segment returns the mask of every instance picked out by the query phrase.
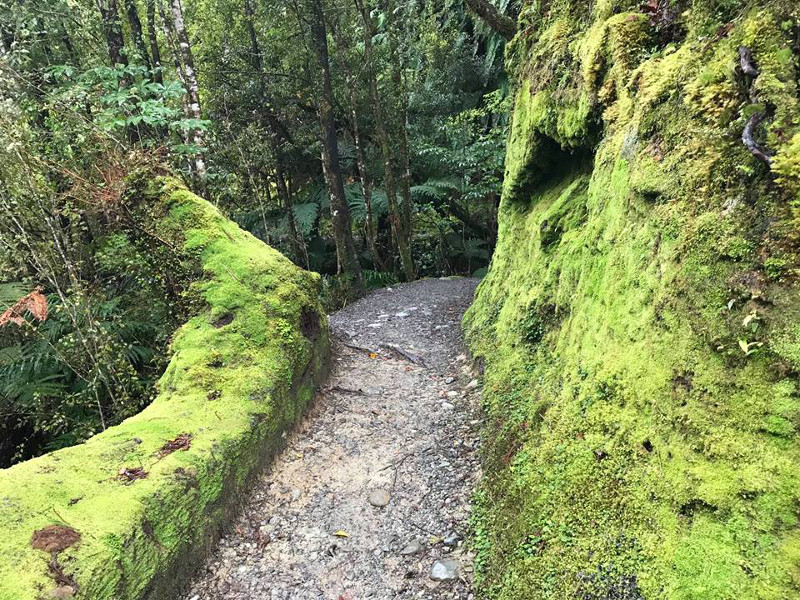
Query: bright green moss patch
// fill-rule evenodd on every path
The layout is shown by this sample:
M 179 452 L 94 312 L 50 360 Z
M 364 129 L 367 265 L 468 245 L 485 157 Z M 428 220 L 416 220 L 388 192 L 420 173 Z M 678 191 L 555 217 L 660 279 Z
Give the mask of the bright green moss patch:
M 485 360 L 486 477 L 476 497 L 474 524 L 479 591 L 493 599 L 669 600 L 780 599 L 800 597 L 800 447 L 797 430 L 800 425 L 800 299 L 797 276 L 800 259 L 797 229 L 798 178 L 794 169 L 799 124 L 797 28 L 800 14 L 778 3 L 693 3 L 667 25 L 640 11 L 639 2 L 599 2 L 589 14 L 572 2 L 530 3 L 522 13 L 523 30 L 509 52 L 520 83 L 509 145 L 498 248 L 464 323 L 473 352 Z M 774 157 L 772 172 L 746 149 L 740 138 L 747 119 L 759 109 L 767 115 L 758 140 Z M 747 83 L 739 69 L 738 46 L 750 47 L 761 74 Z
M 183 573 L 217 535 L 247 481 L 278 446 L 282 432 L 294 422 L 310 402 L 327 360 L 327 321 L 318 301 L 318 276 L 297 269 L 291 262 L 223 217 L 212 205 L 192 194 L 173 180 L 161 179 L 149 186 L 142 204 L 157 216 L 154 233 L 194 257 L 199 277 L 188 293 L 197 298 L 198 313 L 175 334 L 172 359 L 160 382 L 157 399 L 143 412 L 75 447 L 64 449 L 0 471 L 0 600 L 31 600 L 50 597 L 55 587 L 72 586 L 80 599 L 166 599 Z M 50 554 L 30 546 L 34 532 L 51 525 L 69 526 L 80 534 L 80 541 L 55 555 L 63 576 L 49 568 Z M 183 433 L 191 434 L 190 448 L 163 455 L 161 447 Z M 144 469 L 146 478 L 132 479 L 120 474 L 123 469 Z

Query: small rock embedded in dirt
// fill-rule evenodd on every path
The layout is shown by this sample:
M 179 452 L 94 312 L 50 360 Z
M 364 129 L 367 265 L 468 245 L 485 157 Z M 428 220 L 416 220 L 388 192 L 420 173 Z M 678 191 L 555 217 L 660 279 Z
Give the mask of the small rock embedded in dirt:
M 449 385 L 450 384 L 452 384 L 455 380 L 455 378 L 451 376 L 450 376 L 445 379 L 445 383 Z
M 420 541 L 415 539 L 410 542 L 402 549 L 400 551 L 400 555 L 410 555 L 415 554 L 422 550 L 422 545 Z
M 477 379 L 473 379 L 466 385 L 466 389 L 473 389 L 477 388 L 479 384 Z
M 451 403 L 447 402 L 442 402 L 441 405 L 443 409 L 448 410 L 452 410 L 454 407 L 455 406 Z
M 459 538 L 458 533 L 452 532 L 446 536 L 443 541 L 444 546 L 453 547 L 457 545 Z
M 72 586 L 64 585 L 65 586 L 60 586 L 54 589 L 50 592 L 50 597 L 58 599 L 72 598 L 75 594 L 75 590 Z
M 453 559 L 442 559 L 435 561 L 431 569 L 430 578 L 435 581 L 449 581 L 457 579 L 458 575 L 458 562 Z
M 390 495 L 388 491 L 384 489 L 376 489 L 371 492 L 368 498 L 369 503 L 373 506 L 378 507 L 383 507 L 387 506 L 390 500 Z

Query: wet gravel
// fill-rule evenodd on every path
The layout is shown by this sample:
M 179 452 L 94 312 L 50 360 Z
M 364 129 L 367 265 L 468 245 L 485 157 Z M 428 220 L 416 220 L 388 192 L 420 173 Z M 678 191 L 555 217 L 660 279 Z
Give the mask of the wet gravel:
M 480 474 L 478 455 L 479 399 L 473 371 L 463 352 L 460 322 L 478 281 L 470 279 L 432 279 L 380 290 L 330 316 L 334 342 L 332 373 L 305 420 L 288 439 L 287 446 L 252 491 L 240 516 L 182 595 L 180 600 L 340 600 L 420 598 L 471 598 L 472 558 L 464 543 L 471 493 Z

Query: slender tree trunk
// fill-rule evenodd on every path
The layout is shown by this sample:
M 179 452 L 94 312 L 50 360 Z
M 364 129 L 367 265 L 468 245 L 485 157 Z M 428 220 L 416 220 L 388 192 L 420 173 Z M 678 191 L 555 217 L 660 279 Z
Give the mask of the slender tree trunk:
M 101 14 L 103 30 L 112 66 L 119 64 L 127 66 L 127 58 L 124 53 L 124 39 L 118 9 L 117 0 L 97 0 L 97 5 Z
M 15 33 L 12 24 L 0 22 L 0 56 L 10 54 L 15 38 Z
M 310 268 L 306 245 L 301 233 L 298 229 L 296 220 L 294 215 L 292 197 L 286 182 L 281 160 L 278 156 L 276 159 L 276 181 L 279 197 L 282 202 L 287 218 L 291 248 L 297 262 L 303 264 L 304 268 L 308 269 Z
M 171 14 L 166 11 L 163 0 L 153 0 L 158 3 L 158 7 L 161 17 L 165 37 L 173 59 L 173 65 L 178 79 L 185 91 L 187 88 L 183 66 L 181 62 L 178 45 Z M 183 113 L 186 117 L 190 117 L 190 112 L 187 93 L 183 93 L 181 99 Z M 191 144 L 190 132 L 184 130 L 182 133 L 183 140 L 186 145 Z M 194 166 L 192 161 L 187 158 L 187 166 L 190 172 L 194 173 Z
M 199 120 L 202 116 L 199 93 L 199 87 L 190 43 L 185 24 L 181 0 L 170 0 L 175 37 L 179 54 L 177 61 L 182 65 L 183 79 L 188 98 L 187 107 L 188 111 L 187 117 Z M 205 161 L 202 153 L 198 152 L 193 159 L 193 171 L 199 187 L 204 191 L 205 187 L 206 173 Z M 202 147 L 204 142 L 202 131 L 196 127 L 191 134 L 191 142 L 198 147 Z
M 400 255 L 402 269 L 407 280 L 411 282 L 416 276 L 411 254 L 411 248 L 403 226 L 403 221 L 397 201 L 397 186 L 393 169 L 394 160 L 392 155 L 389 137 L 385 124 L 386 120 L 377 86 L 377 81 L 372 60 L 372 45 L 373 27 L 372 20 L 367 8 L 361 0 L 355 0 L 357 9 L 361 15 L 364 27 L 364 58 L 369 88 L 375 120 L 375 125 L 384 164 L 384 187 L 386 191 L 392 235 Z
M 344 71 L 349 95 L 351 124 L 356 153 L 356 158 L 359 178 L 365 205 L 365 238 L 375 265 L 379 270 L 385 270 L 385 265 L 380 256 L 376 245 L 377 230 L 374 220 L 372 206 L 372 197 L 373 181 L 366 167 L 365 147 L 360 125 L 357 93 L 358 83 L 346 59 L 344 52 L 345 45 L 337 26 L 331 26 L 332 31 L 336 44 L 338 57 Z
M 163 78 L 161 66 L 161 57 L 156 29 L 156 19 L 155 0 L 147 0 L 147 30 L 150 49 L 152 57 L 152 75 L 153 79 L 156 83 L 163 84 Z
M 279 199 L 283 205 L 286 214 L 289 231 L 290 245 L 296 261 L 307 269 L 311 268 L 306 244 L 302 234 L 298 228 L 293 209 L 292 194 L 286 183 L 280 138 L 289 141 L 289 135 L 285 128 L 281 126 L 278 118 L 267 109 L 263 109 L 262 114 L 270 132 L 270 144 L 276 161 L 275 178 Z M 244 0 L 243 5 L 246 26 L 250 43 L 251 63 L 257 77 L 259 93 L 262 99 L 266 98 L 266 82 L 264 76 L 262 64 L 262 55 L 254 24 L 255 17 L 252 0 Z
M 390 44 L 392 72 L 392 76 L 395 86 L 399 104 L 398 110 L 399 142 L 399 148 L 400 162 L 403 170 L 400 179 L 400 191 L 403 202 L 401 213 L 404 233 L 411 244 L 413 238 L 413 227 L 412 218 L 413 206 L 410 188 L 411 177 L 410 168 L 410 147 L 408 137 L 408 94 L 404 70 L 404 61 L 395 29 L 395 23 L 391 21 L 388 25 Z M 394 2 L 389 2 L 388 11 L 392 15 L 396 14 Z
M 328 183 L 332 221 L 339 265 L 341 270 L 352 279 L 352 284 L 357 294 L 363 290 L 363 276 L 351 230 L 351 221 L 344 189 L 337 142 L 337 135 L 333 111 L 333 97 L 325 21 L 321 0 L 310 0 L 311 16 L 310 28 L 312 41 L 321 75 L 322 87 L 318 105 L 322 139 L 322 164 Z
M 69 57 L 73 64 L 77 66 L 81 64 L 80 59 L 65 27 L 62 25 L 60 28 L 60 39 Z
M 244 0 L 244 7 L 245 21 L 251 45 L 251 61 L 255 70 L 258 75 L 260 84 L 262 81 L 262 69 L 261 52 L 256 33 L 254 23 L 255 18 L 253 6 L 251 0 Z
M 124 0 L 127 17 L 132 37 L 135 45 L 148 72 L 152 73 L 152 67 L 147 47 L 144 40 L 142 24 L 139 15 L 135 0 Z

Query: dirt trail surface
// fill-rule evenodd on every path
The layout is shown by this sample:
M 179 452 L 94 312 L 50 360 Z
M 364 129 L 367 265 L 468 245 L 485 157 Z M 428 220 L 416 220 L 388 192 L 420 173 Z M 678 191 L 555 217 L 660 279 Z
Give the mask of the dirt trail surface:
M 470 302 L 477 281 L 469 279 L 420 281 L 377 291 L 331 316 L 334 345 L 332 374 L 305 420 L 288 439 L 286 448 L 255 487 L 230 533 L 223 537 L 182 598 L 186 600 L 344 600 L 414 598 L 471 598 L 472 558 L 463 545 L 471 493 L 479 476 L 478 445 L 479 408 L 477 383 L 463 353 L 459 319 Z

